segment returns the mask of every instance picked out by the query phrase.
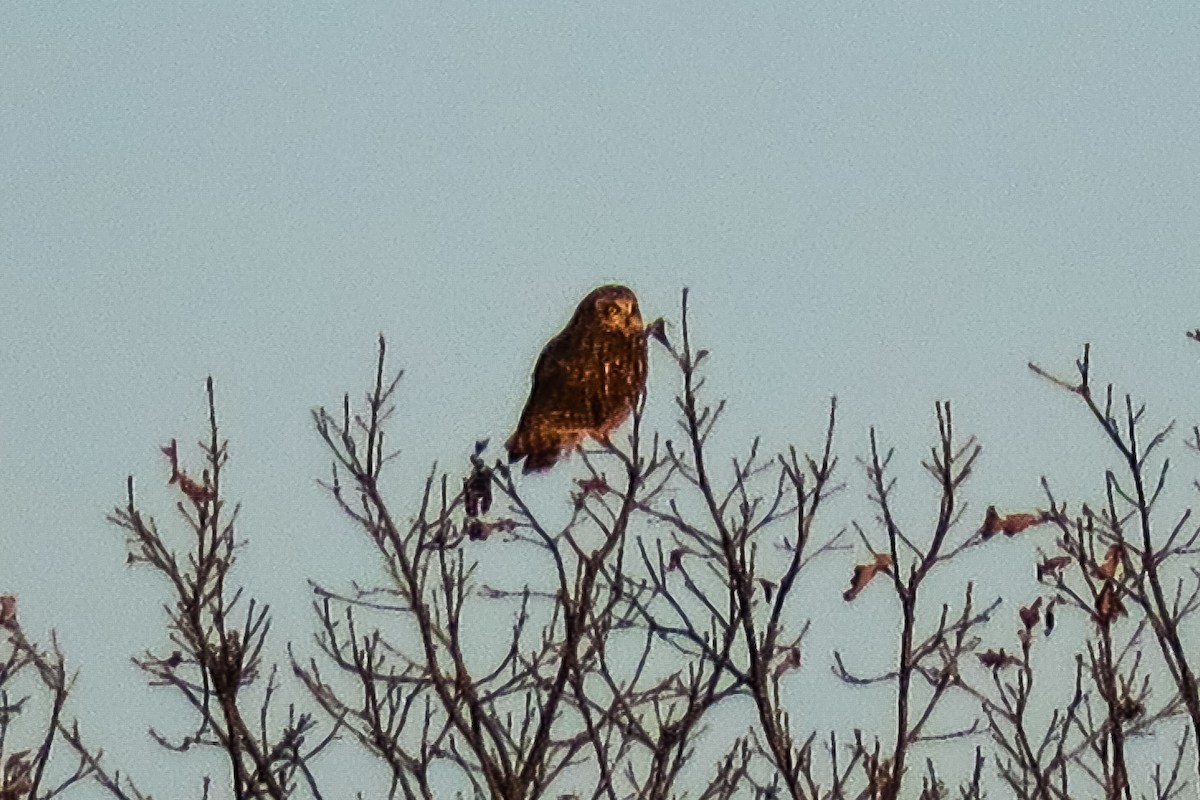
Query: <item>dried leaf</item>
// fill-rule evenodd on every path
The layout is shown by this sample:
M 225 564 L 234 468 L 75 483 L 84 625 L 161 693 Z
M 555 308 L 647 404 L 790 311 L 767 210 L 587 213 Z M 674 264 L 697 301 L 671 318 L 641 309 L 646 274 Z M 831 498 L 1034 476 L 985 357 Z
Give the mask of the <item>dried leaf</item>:
M 1116 710 L 1116 716 L 1122 722 L 1131 722 L 1144 714 L 1146 710 L 1145 705 L 1141 702 L 1130 696 L 1125 696 L 1118 704 Z
M 15 596 L 10 594 L 0 595 L 0 626 L 9 627 L 15 627 L 16 623 L 17 600 Z
M 597 476 L 586 479 L 580 479 L 576 481 L 581 490 L 584 495 L 594 494 L 601 495 L 607 494 L 611 489 L 603 476 Z
M 1107 582 L 1098 595 L 1096 600 L 1094 617 L 1099 626 L 1106 628 L 1119 616 L 1124 616 L 1127 612 L 1113 583 Z
M 1114 579 L 1118 577 L 1118 571 L 1122 565 L 1124 552 L 1123 544 L 1115 543 L 1108 548 L 1104 561 L 1097 568 L 1097 572 L 1103 579 Z
M 1019 615 L 1022 623 L 1026 631 L 1029 631 L 1040 622 L 1040 609 L 1043 598 L 1039 596 L 1032 605 L 1019 608 Z
M 986 540 L 998 533 L 1003 533 L 1007 536 L 1013 536 L 1024 531 L 1028 528 L 1049 521 L 1049 515 L 1043 512 L 1033 513 L 1015 513 L 1004 516 L 999 515 L 994 506 L 989 506 L 986 512 L 984 522 L 980 530 L 982 537 Z
M 467 521 L 466 528 L 466 532 L 469 539 L 476 541 L 486 540 L 490 532 L 489 526 L 484 522 L 477 518 L 471 518 Z
M 1009 666 L 1021 663 L 1019 659 L 1007 653 L 1002 647 L 998 650 L 990 649 L 983 653 L 978 654 L 978 658 L 983 665 L 994 670 L 1004 669 Z
M 1063 555 L 1045 559 L 1037 565 L 1037 578 L 1040 583 L 1047 576 L 1057 576 L 1070 564 L 1072 560 L 1070 556 Z
M 646 335 L 654 338 L 666 347 L 670 347 L 669 341 L 666 335 L 666 324 L 664 318 L 658 318 L 647 325 L 645 329 Z
M 843 599 L 848 602 L 854 600 L 857 596 L 874 578 L 879 572 L 886 572 L 892 567 L 892 559 L 890 554 L 874 554 L 872 562 L 855 565 L 852 576 L 850 588 L 843 593 Z
M 682 548 L 675 548 L 669 553 L 667 571 L 670 572 L 680 570 L 682 566 L 682 558 L 686 551 Z
M 492 503 L 492 471 L 476 456 L 473 460 L 472 472 L 464 481 L 464 504 L 467 515 L 471 517 L 477 517 L 488 512 Z
M 1012 536 L 1023 531 L 1029 527 L 1041 524 L 1047 521 L 1044 514 L 1019 513 L 1017 514 L 1011 514 L 1005 517 L 1002 522 L 1002 529 L 1005 535 Z
M 160 448 L 161 452 L 168 457 L 171 469 L 168 485 L 178 484 L 181 490 L 195 505 L 200 506 L 215 499 L 215 493 L 210 486 L 207 471 L 203 475 L 203 482 L 199 482 L 193 479 L 179 467 L 178 451 L 176 439 L 172 438 L 169 444 Z
M 204 483 L 198 482 L 191 478 L 187 474 L 182 472 L 178 473 L 178 483 L 181 491 L 196 505 L 202 505 L 215 499 L 215 492 L 208 484 L 207 470 L 204 475 Z
M 983 539 L 989 539 L 1000 531 L 1000 517 L 994 505 L 989 505 L 985 514 L 985 518 L 980 530 Z
M 776 679 L 785 673 L 790 670 L 799 668 L 801 665 L 801 652 L 799 647 L 791 647 L 787 652 L 786 656 L 776 667 L 773 674 Z

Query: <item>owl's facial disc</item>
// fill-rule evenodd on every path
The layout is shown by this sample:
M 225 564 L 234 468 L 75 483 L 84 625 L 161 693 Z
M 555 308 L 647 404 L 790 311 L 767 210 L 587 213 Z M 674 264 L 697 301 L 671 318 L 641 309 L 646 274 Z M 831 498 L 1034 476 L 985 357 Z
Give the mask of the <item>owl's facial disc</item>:
M 629 298 L 621 301 L 627 319 L 631 321 L 640 321 L 640 314 L 636 300 Z
M 606 329 L 628 333 L 640 332 L 643 327 L 636 298 L 632 293 L 623 287 L 604 287 L 594 293 L 594 317 L 600 326 Z

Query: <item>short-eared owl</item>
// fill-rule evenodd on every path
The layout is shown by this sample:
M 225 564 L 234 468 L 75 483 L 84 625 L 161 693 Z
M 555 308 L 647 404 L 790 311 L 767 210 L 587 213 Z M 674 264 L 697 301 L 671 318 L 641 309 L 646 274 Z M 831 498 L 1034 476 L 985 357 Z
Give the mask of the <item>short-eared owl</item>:
M 647 349 L 646 334 L 635 294 L 625 286 L 611 285 L 595 289 L 581 301 L 568 325 L 544 347 L 534 369 L 531 392 L 516 430 L 507 443 L 510 463 L 525 458 L 524 473 L 546 470 L 589 435 L 601 442 L 628 417 L 645 387 L 647 372 Z

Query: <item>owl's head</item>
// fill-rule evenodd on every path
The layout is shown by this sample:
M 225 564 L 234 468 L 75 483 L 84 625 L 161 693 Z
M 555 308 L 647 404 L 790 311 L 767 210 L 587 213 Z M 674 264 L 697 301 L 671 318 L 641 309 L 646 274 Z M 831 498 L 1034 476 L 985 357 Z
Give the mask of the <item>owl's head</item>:
M 577 314 L 582 313 L 594 320 L 602 328 L 629 334 L 642 333 L 643 324 L 635 294 L 626 287 L 618 285 L 606 285 L 593 290 L 581 303 Z

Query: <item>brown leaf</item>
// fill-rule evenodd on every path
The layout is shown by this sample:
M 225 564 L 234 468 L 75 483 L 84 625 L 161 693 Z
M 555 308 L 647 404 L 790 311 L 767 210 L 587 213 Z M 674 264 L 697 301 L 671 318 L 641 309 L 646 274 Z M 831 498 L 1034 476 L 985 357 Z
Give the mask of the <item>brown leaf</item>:
M 510 532 L 516 529 L 517 524 L 514 520 L 507 518 L 491 522 L 476 518 L 469 518 L 465 529 L 469 539 L 476 540 L 486 540 L 494 532 Z
M 1143 715 L 1146 710 L 1143 703 L 1130 696 L 1125 696 L 1118 704 L 1116 710 L 1116 716 L 1122 722 L 1129 722 L 1134 720 Z
M 686 551 L 682 548 L 675 548 L 669 554 L 667 570 L 669 572 L 681 569 L 682 565 L 682 558 Z
M 1072 560 L 1070 556 L 1063 555 L 1045 559 L 1037 565 L 1037 578 L 1040 583 L 1047 575 L 1052 576 L 1057 576 L 1070 564 Z
M 1048 521 L 1048 515 L 1044 513 L 1015 513 L 1004 516 L 999 515 L 994 506 L 989 506 L 986 512 L 984 522 L 980 530 L 983 539 L 988 539 L 998 533 L 1003 533 L 1007 536 L 1014 536 L 1032 526 L 1038 525 Z
M 978 654 L 978 658 L 983 665 L 994 670 L 1004 669 L 1009 666 L 1021 663 L 1019 659 L 1009 654 L 1002 648 L 998 650 L 990 649 L 983 653 Z
M 489 526 L 483 521 L 477 518 L 471 518 L 467 520 L 466 529 L 466 533 L 469 539 L 476 541 L 486 540 L 490 532 Z
M 180 489 L 195 505 L 202 505 L 215 499 L 215 492 L 208 484 L 207 472 L 206 470 L 203 483 L 198 482 L 191 478 L 185 472 L 179 472 L 177 478 Z
M 850 586 L 843 594 L 843 599 L 848 602 L 854 600 L 858 594 L 874 577 L 876 571 L 872 565 L 862 564 L 854 566 Z
M 1096 601 L 1094 618 L 1099 626 L 1106 628 L 1119 616 L 1123 616 L 1127 613 L 1116 589 L 1112 582 L 1107 582 L 1098 595 Z
M 857 596 L 871 581 L 878 573 L 888 571 L 892 565 L 892 559 L 889 553 L 873 554 L 873 561 L 868 563 L 855 565 L 852 576 L 850 588 L 843 593 L 843 599 L 848 602 L 854 600 Z
M 781 675 L 790 670 L 799 668 L 801 665 L 801 652 L 799 647 L 792 647 L 787 651 L 787 655 L 776 667 L 774 671 L 774 676 L 777 680 Z
M 983 539 L 988 539 L 1000 532 L 1000 517 L 994 505 L 989 505 L 985 514 L 985 518 L 980 530 Z
M 479 457 L 473 457 L 472 462 L 472 472 L 464 481 L 464 502 L 466 513 L 469 517 L 477 517 L 488 512 L 492 503 L 492 472 Z
M 576 481 L 584 495 L 594 494 L 599 495 L 607 494 L 611 489 L 603 476 L 596 476 L 586 479 L 580 479 Z
M 17 601 L 15 596 L 10 594 L 0 595 L 0 626 L 9 627 L 15 627 L 16 623 L 16 619 Z
M 645 334 L 650 337 L 653 337 L 666 347 L 670 347 L 665 328 L 665 320 L 662 318 L 658 318 L 647 325 L 645 329 Z
M 1097 572 L 1102 578 L 1109 579 L 1113 579 L 1117 577 L 1118 570 L 1122 565 L 1124 550 L 1123 544 L 1115 543 L 1108 548 L 1104 561 L 1097 568 Z
M 203 482 L 198 482 L 190 477 L 179 466 L 177 441 L 173 438 L 168 445 L 160 448 L 161 452 L 168 457 L 171 469 L 168 485 L 173 484 L 178 484 L 181 490 L 194 504 L 198 506 L 215 499 L 215 493 L 209 485 L 207 470 L 203 476 Z
M 1006 536 L 1013 536 L 1023 531 L 1032 526 L 1040 524 L 1046 521 L 1041 514 L 1023 513 L 1016 513 L 1005 516 L 1001 521 L 1001 529 Z
M 1040 609 L 1042 602 L 1042 597 L 1039 596 L 1032 605 L 1020 608 L 1019 615 L 1022 623 L 1026 631 L 1029 631 L 1040 622 Z

